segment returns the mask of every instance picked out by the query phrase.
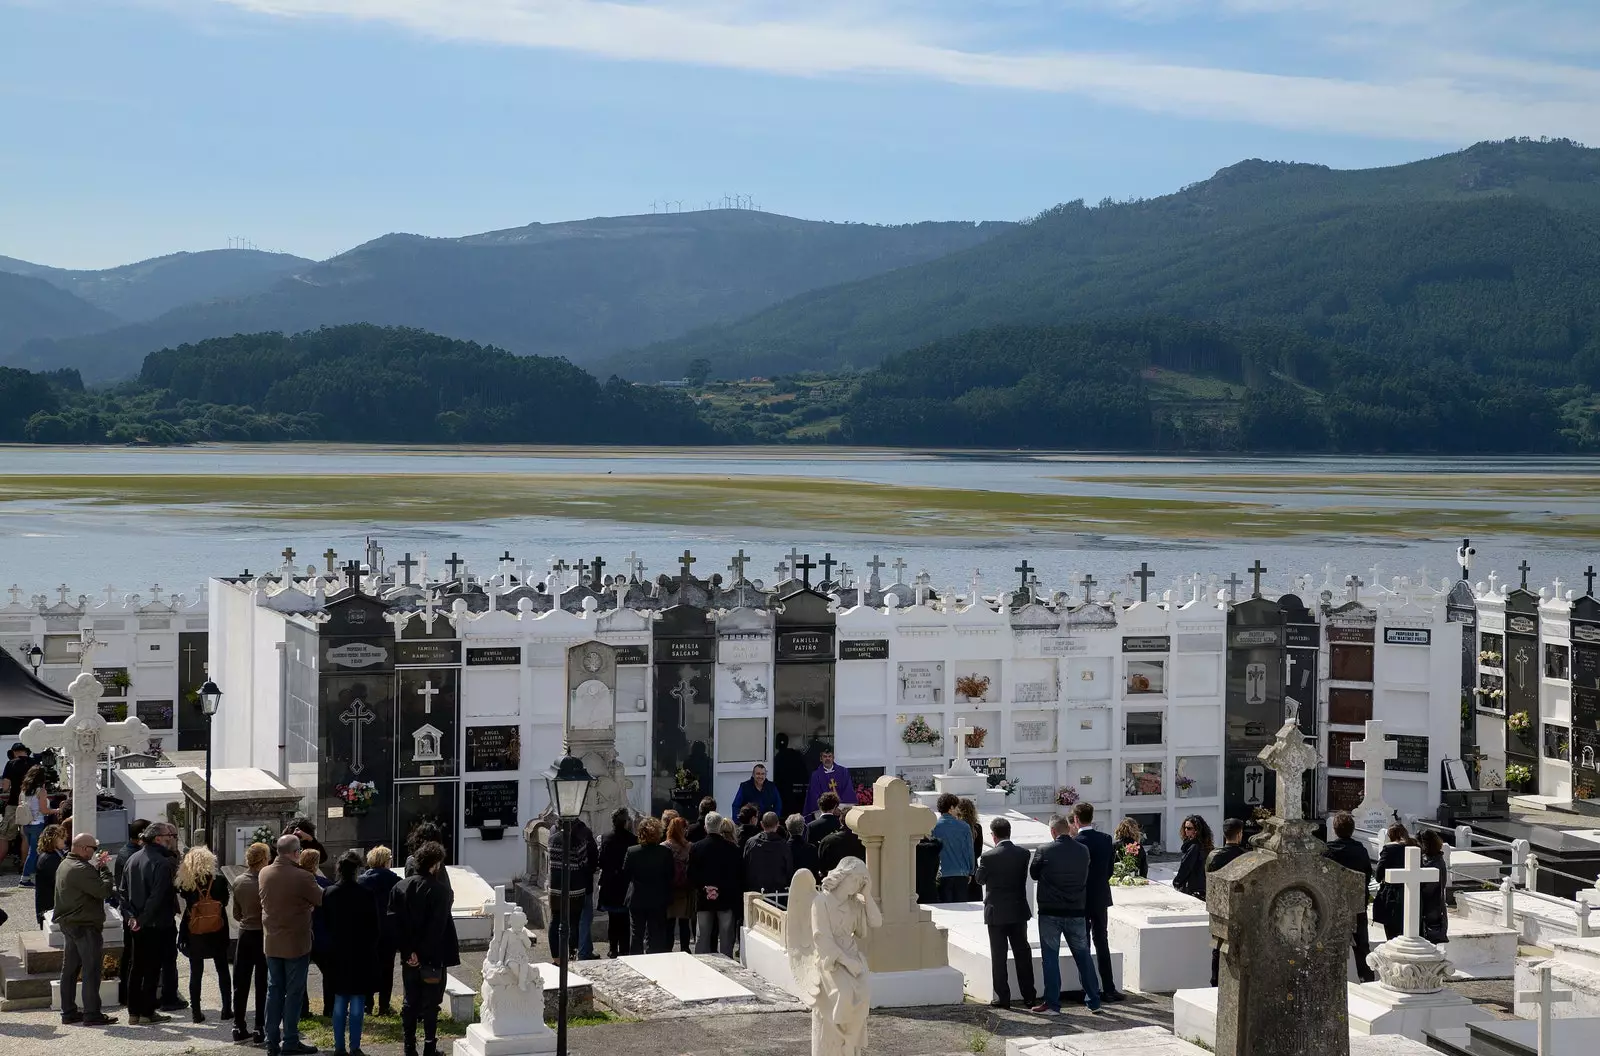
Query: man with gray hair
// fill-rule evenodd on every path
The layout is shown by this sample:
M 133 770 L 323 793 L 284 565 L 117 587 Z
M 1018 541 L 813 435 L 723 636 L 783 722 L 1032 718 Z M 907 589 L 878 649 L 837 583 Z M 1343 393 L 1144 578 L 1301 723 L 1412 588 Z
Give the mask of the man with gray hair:
M 689 885 L 698 902 L 696 953 L 711 953 L 714 941 L 718 951 L 728 958 L 732 956 L 736 940 L 735 913 L 741 902 L 743 878 L 743 860 L 737 845 L 730 837 L 731 823 L 713 811 L 705 816 L 706 837 L 691 847 L 688 870 Z
M 788 835 L 792 869 L 797 872 L 802 869 L 810 870 L 820 883 L 821 878 L 817 849 L 810 843 L 807 833 L 807 823 L 803 815 L 796 813 L 789 816 L 785 823 Z
M 1079 973 L 1086 1005 L 1092 1013 L 1100 1013 L 1101 1000 L 1096 969 L 1090 954 L 1087 900 L 1090 859 L 1089 850 L 1073 838 L 1068 817 L 1058 813 L 1049 818 L 1053 842 L 1036 850 L 1030 863 L 1029 874 L 1035 881 L 1043 976 L 1043 1000 L 1031 1009 L 1035 1014 L 1060 1015 L 1061 982 L 1059 961 L 1061 941 L 1065 938 Z
M 164 966 L 176 959 L 178 901 L 175 880 L 178 862 L 176 828 L 168 822 L 156 821 L 146 828 L 141 849 L 130 858 L 126 866 L 122 912 L 133 939 L 132 959 L 133 965 L 127 998 L 130 1025 L 156 1024 L 170 1019 L 157 1010 L 158 994 Z
M 313 938 L 312 913 L 323 900 L 323 892 L 311 873 L 300 867 L 301 841 L 296 835 L 283 835 L 276 841 L 277 858 L 259 873 L 258 885 L 268 983 L 265 1021 L 266 1045 L 268 1056 L 308 1056 L 318 1050 L 301 1042 L 298 1027 L 304 997 Z
M 59 987 L 63 1024 L 81 1023 L 90 1026 L 103 1026 L 117 1022 L 116 1018 L 102 1014 L 99 993 L 101 980 L 105 915 L 105 900 L 112 894 L 113 884 L 108 857 L 100 853 L 96 836 L 80 832 L 72 840 L 69 856 L 60 863 L 55 880 L 54 918 L 65 941 L 63 964 Z M 82 1009 L 78 1010 L 77 985 L 81 975 Z

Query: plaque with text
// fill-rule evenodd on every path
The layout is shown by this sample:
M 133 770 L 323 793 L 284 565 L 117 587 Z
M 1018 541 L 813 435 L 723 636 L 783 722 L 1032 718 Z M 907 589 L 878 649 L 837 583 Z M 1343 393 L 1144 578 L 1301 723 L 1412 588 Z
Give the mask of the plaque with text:
M 140 700 L 136 702 L 135 711 L 136 717 L 142 721 L 153 730 L 165 730 L 173 728 L 174 720 L 174 702 L 170 700 Z
M 1342 811 L 1353 812 L 1359 807 L 1365 795 L 1365 781 L 1361 779 L 1330 776 L 1327 780 L 1327 805 L 1330 812 Z
M 1431 645 L 1431 629 L 1389 627 L 1384 629 L 1384 643 L 1388 645 L 1398 645 L 1427 646 Z
M 470 782 L 465 785 L 465 808 L 464 825 L 468 828 L 477 828 L 487 820 L 493 819 L 500 820 L 505 828 L 512 829 L 518 825 L 518 795 L 519 783 L 514 780 L 501 781 Z
M 1171 651 L 1171 636 L 1124 636 L 1122 640 L 1122 652 L 1127 653 L 1165 653 Z
M 516 725 L 494 725 L 490 726 L 470 726 L 466 728 L 466 772 L 516 771 L 520 765 L 520 727 Z
M 777 635 L 776 660 L 827 660 L 833 658 L 833 634 L 827 631 L 799 630 L 782 632 Z
M 635 644 L 616 646 L 616 662 L 618 666 L 641 666 L 648 665 L 650 661 L 648 645 Z
M 1327 636 L 1329 643 L 1342 643 L 1371 644 L 1375 642 L 1375 628 L 1368 626 L 1353 627 L 1343 626 L 1329 626 Z
M 695 663 L 715 663 L 716 637 L 694 637 L 692 638 L 662 638 L 657 640 L 657 654 L 656 659 L 658 664 Z
M 939 661 L 900 662 L 897 673 L 899 685 L 898 702 L 901 708 L 933 707 L 939 704 L 943 696 L 944 663 Z
M 1574 644 L 1572 651 L 1572 680 L 1575 686 L 1582 686 L 1588 688 L 1600 689 L 1600 647 Z
M 857 660 L 886 660 L 889 655 L 889 642 L 885 639 L 846 639 L 839 642 L 839 657 L 840 661 Z
M 1347 732 L 1331 731 L 1329 735 L 1328 766 L 1335 769 L 1347 769 L 1364 770 L 1364 762 L 1351 756 L 1351 746 L 1362 739 L 1364 735 Z
M 395 646 L 395 661 L 397 665 L 430 666 L 452 666 L 461 663 L 462 645 L 461 640 L 409 640 L 397 642 Z
M 1398 747 L 1398 756 L 1394 759 L 1386 760 L 1384 770 L 1389 771 L 1419 773 L 1426 773 L 1430 772 L 1429 741 L 1428 736 L 1405 735 L 1386 735 L 1386 739 L 1395 743 Z
M 1329 690 L 1329 721 L 1334 724 L 1343 725 L 1362 725 L 1373 717 L 1373 694 L 1371 690 L 1340 688 L 1334 688 Z
M 522 650 L 520 646 L 500 646 L 498 647 L 474 647 L 466 649 L 466 666 L 520 666 L 522 662 Z
M 1285 634 L 1286 644 L 1292 648 L 1319 648 L 1321 643 L 1321 628 L 1317 625 L 1292 624 L 1285 627 Z

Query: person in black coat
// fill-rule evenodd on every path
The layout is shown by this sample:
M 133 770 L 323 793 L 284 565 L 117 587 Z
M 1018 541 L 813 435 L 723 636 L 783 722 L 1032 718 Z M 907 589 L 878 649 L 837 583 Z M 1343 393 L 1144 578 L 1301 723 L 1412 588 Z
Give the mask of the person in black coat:
M 335 1056 L 362 1056 L 361 1041 L 367 997 L 376 987 L 379 964 L 372 954 L 381 940 L 379 905 L 372 891 L 358 882 L 363 860 L 361 853 L 353 849 L 345 852 L 336 863 L 337 883 L 325 892 L 324 902 L 330 946 L 323 965 L 333 997 L 331 1013 L 335 1044 Z
M 828 791 L 820 796 L 818 802 L 819 813 L 815 819 L 811 820 L 807 828 L 807 837 L 812 846 L 820 848 L 822 841 L 843 827 L 843 820 L 840 814 L 840 804 L 837 794 Z
M 1214 845 L 1213 835 L 1208 823 L 1200 815 L 1189 815 L 1182 821 L 1182 856 L 1178 871 L 1173 882 L 1174 889 L 1204 901 L 1206 897 L 1206 882 L 1207 862 Z
M 1094 806 L 1081 800 L 1072 808 L 1072 832 L 1074 839 L 1090 852 L 1090 867 L 1086 892 L 1086 905 L 1091 941 L 1096 953 L 1102 1001 L 1115 1002 L 1123 1000 L 1124 996 L 1116 989 L 1108 933 L 1109 908 L 1112 904 L 1111 880 L 1116 858 L 1113 841 L 1110 836 L 1093 828 Z
M 1357 914 L 1352 935 L 1352 943 L 1358 977 L 1361 982 L 1373 982 L 1377 974 L 1366 964 L 1370 946 L 1367 906 L 1367 896 L 1372 878 L 1372 864 L 1369 852 L 1365 844 L 1353 838 L 1355 826 L 1353 816 L 1341 810 L 1330 817 L 1330 827 L 1335 837 L 1328 845 L 1325 857 L 1362 876 L 1361 911 Z
M 1004 818 L 994 818 L 989 825 L 996 846 L 983 852 L 978 859 L 975 876 L 983 891 L 983 912 L 989 938 L 994 996 L 990 1003 L 993 1008 L 1010 1008 L 1009 972 L 1006 959 L 1008 946 L 1015 961 L 1019 987 L 1024 1007 L 1032 1007 L 1037 999 L 1027 927 L 1033 914 L 1026 898 L 1030 853 L 1011 843 L 1011 823 Z
M 612 830 L 599 843 L 597 901 L 599 910 L 608 914 L 608 956 L 614 958 L 630 951 L 629 912 L 626 899 L 628 884 L 623 869 L 626 853 L 639 842 L 632 831 L 632 813 L 627 807 L 619 807 L 611 814 Z
M 787 838 L 779 831 L 778 816 L 769 811 L 762 819 L 761 831 L 744 845 L 744 890 L 774 895 L 785 893 L 795 872 Z
M 762 815 L 757 807 L 753 804 L 746 804 L 741 810 L 738 816 L 736 842 L 742 853 L 749 841 L 762 831 L 760 820 Z
M 863 861 L 867 860 L 865 846 L 856 834 L 847 828 L 842 827 L 824 840 L 818 848 L 819 867 L 825 878 L 845 857 L 855 857 Z
M 211 961 L 217 974 L 222 1004 L 221 1015 L 224 1020 L 233 1020 L 231 972 L 228 958 L 230 937 L 226 910 L 231 890 L 229 884 L 219 873 L 215 855 L 202 845 L 187 851 L 178 868 L 175 880 L 183 908 L 178 930 L 177 947 L 188 959 L 190 1008 L 193 1022 L 200 1023 L 206 1020 L 200 1004 L 205 961 Z
M 717 810 L 716 800 L 709 796 L 702 798 L 698 805 L 699 818 L 688 826 L 686 838 L 691 845 L 699 842 L 705 838 L 707 834 L 706 819 Z
M 1205 873 L 1216 872 L 1247 852 L 1243 843 L 1244 831 L 1244 821 L 1237 818 L 1225 819 L 1223 830 L 1225 844 L 1209 856 L 1205 863 Z M 1220 948 L 1215 939 L 1211 955 L 1211 986 L 1216 987 L 1218 983 Z
M 674 896 L 675 861 L 671 849 L 663 844 L 664 828 L 658 819 L 645 818 L 638 825 L 637 844 L 626 849 L 623 858 L 622 879 L 625 889 L 624 902 L 631 920 L 631 944 L 628 951 L 633 954 L 671 952 L 672 934 L 668 910 Z
M 386 910 L 392 890 L 402 879 L 392 868 L 393 855 L 388 847 L 379 845 L 367 853 L 366 868 L 358 874 L 357 882 L 372 893 L 379 912 L 380 928 L 376 954 L 377 963 L 374 967 L 374 990 L 368 994 L 363 1012 L 387 1016 L 394 1015 L 391 1006 L 396 948 L 394 934 Z
M 1387 842 L 1380 848 L 1376 871 L 1379 887 L 1372 909 L 1372 917 L 1384 927 L 1386 939 L 1391 940 L 1399 936 L 1403 929 L 1404 890 L 1400 885 L 1387 882 L 1388 871 L 1403 868 L 1405 864 L 1405 846 L 1415 845 L 1404 824 L 1391 824 L 1386 832 Z
M 717 952 L 732 958 L 736 940 L 735 917 L 742 900 L 743 862 L 735 841 L 735 831 L 731 822 L 713 813 L 706 818 L 707 838 L 690 847 L 689 880 L 697 901 L 696 953 L 712 953 L 714 935 Z
M 1430 829 L 1422 832 L 1418 840 L 1422 850 L 1421 864 L 1423 868 L 1437 869 L 1439 880 L 1422 884 L 1421 892 L 1421 921 L 1423 938 L 1436 944 L 1448 944 L 1448 918 L 1446 902 L 1446 887 L 1448 875 L 1448 864 L 1445 854 L 1443 841 L 1438 832 Z
M 1118 824 L 1115 831 L 1113 841 L 1115 853 L 1120 856 L 1126 853 L 1131 854 L 1135 861 L 1139 877 L 1148 879 L 1149 869 L 1147 853 L 1144 845 L 1142 827 L 1131 817 L 1125 817 Z
M 413 854 L 417 872 L 393 888 L 388 911 L 402 963 L 404 1051 L 407 1056 L 417 1056 L 416 1036 L 419 1022 L 424 1030 L 423 1056 L 438 1056 L 437 1037 L 438 1011 L 444 995 L 446 970 L 460 964 L 459 947 L 452 915 L 453 895 L 448 884 L 440 880 L 445 854 L 443 846 L 434 840 L 420 845 Z
M 804 817 L 798 813 L 789 815 L 785 823 L 791 856 L 791 864 L 794 871 L 805 869 L 810 870 L 820 883 L 821 877 L 819 856 L 817 850 L 806 837 L 807 826 Z

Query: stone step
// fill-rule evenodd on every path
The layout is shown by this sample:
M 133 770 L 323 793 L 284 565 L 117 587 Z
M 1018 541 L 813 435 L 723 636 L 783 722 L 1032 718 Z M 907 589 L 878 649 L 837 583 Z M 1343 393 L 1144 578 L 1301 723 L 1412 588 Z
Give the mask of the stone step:
M 59 973 L 29 973 L 25 971 L 21 957 L 14 954 L 0 953 L 0 1011 L 14 1011 L 49 1007 L 51 995 L 50 983 L 58 978 Z
M 59 974 L 63 966 L 65 950 L 53 945 L 44 931 L 30 931 L 20 935 L 20 946 L 24 971 L 29 974 Z M 118 945 L 105 947 L 104 955 L 115 959 L 120 966 L 122 951 Z

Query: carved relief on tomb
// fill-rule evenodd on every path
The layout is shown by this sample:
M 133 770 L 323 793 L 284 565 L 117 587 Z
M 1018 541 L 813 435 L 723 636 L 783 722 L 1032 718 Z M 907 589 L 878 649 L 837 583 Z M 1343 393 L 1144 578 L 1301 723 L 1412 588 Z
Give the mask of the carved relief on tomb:
M 1274 898 L 1269 915 L 1274 930 L 1284 941 L 1294 946 L 1308 947 L 1316 940 L 1320 927 L 1320 915 L 1314 899 L 1309 892 L 1298 888 L 1291 888 L 1280 893 Z

